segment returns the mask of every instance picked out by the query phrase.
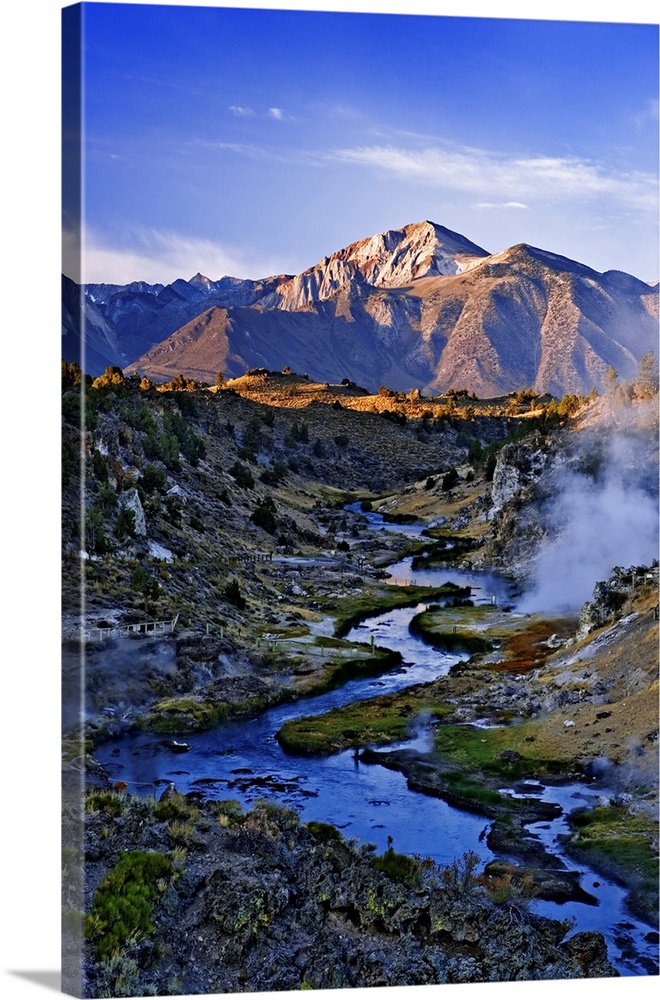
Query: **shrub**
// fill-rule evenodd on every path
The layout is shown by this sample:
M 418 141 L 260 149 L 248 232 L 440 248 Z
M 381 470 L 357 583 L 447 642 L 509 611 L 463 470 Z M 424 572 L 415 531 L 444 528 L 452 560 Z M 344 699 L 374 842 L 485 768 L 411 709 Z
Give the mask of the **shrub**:
M 67 441 L 62 441 L 62 484 L 67 485 L 76 472 L 78 463 L 78 454 L 72 445 Z
M 410 887 L 416 885 L 419 879 L 420 865 L 414 858 L 395 852 L 391 846 L 381 856 L 375 857 L 372 861 L 373 867 L 382 872 L 392 879 Z
M 261 435 L 261 421 L 258 416 L 253 415 L 248 422 L 244 429 L 242 437 L 244 446 L 254 452 L 258 450 L 261 445 L 262 438 Z
M 478 881 L 475 871 L 479 863 L 479 856 L 473 851 L 466 851 L 462 857 L 453 861 L 441 871 L 440 875 L 442 883 L 446 888 L 456 890 L 463 893 L 470 892 L 476 888 Z
M 85 518 L 84 529 L 85 548 L 92 554 L 101 555 L 105 554 L 110 551 L 110 546 L 105 531 L 104 519 L 101 511 L 97 508 L 92 508 L 87 513 Z
M 86 937 L 92 940 L 99 959 L 107 959 L 119 953 L 130 940 L 138 940 L 154 931 L 151 921 L 153 905 L 160 892 L 159 885 L 163 879 L 170 879 L 173 864 L 162 854 L 157 852 L 123 851 L 114 869 L 102 879 L 94 896 L 91 912 L 86 921 Z
M 94 450 L 88 463 L 88 467 L 95 479 L 99 482 L 108 482 L 108 471 L 105 459 L 98 450 Z
M 79 425 L 81 416 L 81 398 L 79 390 L 72 390 L 64 393 L 62 397 L 61 410 L 63 417 L 68 421 Z
M 229 471 L 230 475 L 234 478 L 238 486 L 245 489 L 250 489 L 254 487 L 254 479 L 250 470 L 248 469 L 238 461 L 236 461 Z
M 442 485 L 442 490 L 447 491 L 453 488 L 459 480 L 459 476 L 457 470 L 453 467 L 443 476 Z
M 147 433 L 143 442 L 144 455 L 149 459 L 161 461 L 169 469 L 175 471 L 180 470 L 179 449 L 179 442 L 176 435 L 159 431 L 155 428 Z
M 80 368 L 76 361 L 69 363 L 62 359 L 61 366 L 62 389 L 67 389 L 80 385 L 82 378 L 82 373 Z
M 341 832 L 334 826 L 328 823 L 319 821 L 310 821 L 305 825 L 314 838 L 320 843 L 341 842 L 343 839 Z
M 142 471 L 140 482 L 145 491 L 150 492 L 155 490 L 162 491 L 165 489 L 167 482 L 167 475 L 163 468 L 147 463 Z
M 149 600 L 155 600 L 158 595 L 159 589 L 158 581 L 148 573 L 148 571 L 142 566 L 138 566 L 131 575 L 130 582 L 133 591 L 141 595 L 144 599 L 146 608 Z
M 123 539 L 127 537 L 135 537 L 136 524 L 134 511 L 126 507 L 122 507 L 119 512 L 115 524 L 114 533 L 119 539 Z
M 235 579 L 227 584 L 224 591 L 225 597 L 228 602 L 240 610 L 244 609 L 246 605 L 245 599 L 241 593 L 239 582 Z
M 111 388 L 115 389 L 119 387 L 125 390 L 125 379 L 121 368 L 114 366 L 108 366 L 102 375 L 93 380 L 92 387 L 96 389 Z
M 265 485 L 276 486 L 285 481 L 289 470 L 287 465 L 280 461 L 276 461 L 271 468 L 265 469 L 259 478 Z
M 259 500 L 258 504 L 251 516 L 253 523 L 270 534 L 275 534 L 277 527 L 277 520 L 275 516 L 276 507 L 274 501 L 270 497 Z
M 294 446 L 299 443 L 308 443 L 309 439 L 309 432 L 307 424 L 303 422 L 299 425 L 297 421 L 294 421 L 285 442 L 289 446 Z
M 113 513 L 116 508 L 118 502 L 116 493 L 112 487 L 108 482 L 103 482 L 98 488 L 96 494 L 96 501 L 99 508 L 105 516 Z
M 488 481 L 492 481 L 497 461 L 497 457 L 494 452 L 490 452 L 488 455 L 485 468 L 485 479 Z
M 93 791 L 86 796 L 85 805 L 86 812 L 90 813 L 101 812 L 109 816 L 116 817 L 121 814 L 123 806 L 122 800 L 116 792 L 112 791 Z
M 472 463 L 478 462 L 481 459 L 483 450 L 480 442 L 476 439 L 472 439 L 468 449 L 468 460 Z

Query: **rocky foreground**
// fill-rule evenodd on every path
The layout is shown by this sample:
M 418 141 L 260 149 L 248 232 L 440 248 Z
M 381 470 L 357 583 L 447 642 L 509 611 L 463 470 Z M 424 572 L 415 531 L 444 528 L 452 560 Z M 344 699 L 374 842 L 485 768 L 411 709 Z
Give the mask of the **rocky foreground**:
M 247 814 L 233 802 L 194 802 L 170 789 L 159 802 L 137 800 L 118 792 L 94 792 L 88 797 L 85 821 L 89 908 L 85 924 L 88 947 L 84 976 L 86 995 L 96 997 L 453 983 L 616 976 L 600 933 L 570 933 L 570 921 L 556 921 L 531 914 L 505 871 L 478 877 L 475 857 L 468 854 L 443 870 L 431 862 L 398 854 L 391 848 L 378 857 L 371 846 L 344 840 L 335 827 L 313 823 L 302 825 L 294 812 L 261 801 Z M 122 928 L 141 928 L 122 940 Z

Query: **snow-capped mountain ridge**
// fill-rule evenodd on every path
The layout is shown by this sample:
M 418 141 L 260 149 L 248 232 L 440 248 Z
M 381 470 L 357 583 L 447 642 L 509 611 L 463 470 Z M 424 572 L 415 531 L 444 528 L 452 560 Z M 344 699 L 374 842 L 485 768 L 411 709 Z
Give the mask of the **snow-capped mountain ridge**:
M 398 230 L 390 230 L 356 242 L 335 253 L 326 260 L 340 259 L 354 262 L 358 270 L 369 283 L 377 287 L 388 287 L 404 285 L 421 277 L 435 275 L 447 275 L 461 272 L 488 255 L 487 251 L 458 234 L 427 220 L 420 223 L 409 224 Z

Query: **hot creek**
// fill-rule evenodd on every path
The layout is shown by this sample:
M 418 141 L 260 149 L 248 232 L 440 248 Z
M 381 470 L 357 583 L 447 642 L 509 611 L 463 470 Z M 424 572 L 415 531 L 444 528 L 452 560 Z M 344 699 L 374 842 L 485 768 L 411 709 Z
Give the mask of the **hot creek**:
M 395 770 L 361 762 L 353 750 L 319 757 L 299 757 L 285 754 L 275 735 L 286 720 L 314 714 L 425 682 L 447 673 L 460 656 L 439 653 L 408 631 L 410 621 L 424 606 L 392 610 L 365 620 L 347 636 L 363 642 L 373 636 L 376 644 L 401 652 L 404 664 L 380 677 L 354 680 L 329 693 L 276 707 L 252 719 L 224 723 L 206 732 L 178 736 L 191 747 L 186 754 L 175 754 L 161 736 L 133 732 L 99 747 L 98 758 L 114 781 L 123 780 L 133 794 L 158 794 L 170 780 L 180 792 L 202 791 L 207 798 L 236 799 L 247 807 L 260 797 L 298 810 L 303 821 L 317 820 L 334 824 L 348 837 L 372 843 L 382 852 L 391 842 L 397 852 L 422 855 L 445 865 L 471 849 L 483 864 L 495 857 L 485 842 L 490 820 L 453 808 L 440 799 L 409 790 L 405 777 Z M 563 814 L 555 820 L 531 825 L 530 831 L 568 871 L 580 870 L 582 887 L 595 899 L 592 903 L 553 903 L 536 900 L 528 904 L 536 911 L 553 918 L 573 917 L 576 930 L 599 930 L 605 935 L 611 962 L 623 976 L 658 974 L 657 932 L 630 914 L 625 905 L 625 889 L 562 854 L 560 836 L 568 830 L 564 814 L 607 793 L 607 789 L 575 783 L 535 788 L 532 794 L 561 805 Z M 505 582 L 492 575 L 433 569 L 413 573 L 409 558 L 389 566 L 390 580 L 440 586 L 447 581 L 471 588 L 474 603 L 510 600 Z M 415 719 L 409 740 L 387 748 L 413 747 L 425 750 L 431 740 L 424 718 Z M 419 537 L 420 526 L 385 524 L 379 514 L 366 514 L 372 529 L 397 531 L 413 538 Z

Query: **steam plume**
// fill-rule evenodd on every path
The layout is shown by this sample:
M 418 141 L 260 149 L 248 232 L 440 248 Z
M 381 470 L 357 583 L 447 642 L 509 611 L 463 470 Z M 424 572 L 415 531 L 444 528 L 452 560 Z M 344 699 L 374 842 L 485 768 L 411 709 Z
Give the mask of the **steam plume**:
M 534 585 L 518 606 L 522 612 L 575 612 L 590 598 L 596 582 L 607 579 L 615 566 L 651 565 L 658 556 L 658 522 L 657 467 L 647 453 L 646 443 L 637 435 L 617 434 L 599 447 L 590 435 L 585 443 L 600 450 L 595 453 L 587 451 L 581 458 L 590 457 L 598 467 L 595 476 L 556 466 L 551 473 L 555 483 L 554 499 L 549 508 L 545 525 L 551 538 L 542 549 L 535 563 Z

